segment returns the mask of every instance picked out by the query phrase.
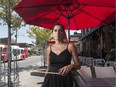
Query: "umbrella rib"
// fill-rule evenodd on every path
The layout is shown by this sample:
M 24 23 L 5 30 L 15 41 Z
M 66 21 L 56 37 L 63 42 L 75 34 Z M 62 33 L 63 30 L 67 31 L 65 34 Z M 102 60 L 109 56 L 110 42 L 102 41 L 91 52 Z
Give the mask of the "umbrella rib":
M 81 8 L 79 8 L 79 10 L 75 14 L 72 13 L 73 10 L 71 10 L 71 14 L 72 14 L 71 18 L 73 18 L 74 21 L 74 23 L 77 29 L 78 29 L 78 27 L 74 18 L 76 15 L 78 15 L 79 13 L 81 13 L 80 9 L 84 8 L 85 6 L 82 7 Z M 74 10 L 75 10 L 75 9 Z
M 83 8 L 87 5 L 83 6 L 84 7 L 80 8 L 79 9 L 80 12 L 75 13 L 72 17 L 73 17 L 78 14 L 82 12 L 85 12 L 83 13 L 87 14 L 92 17 L 100 21 L 105 24 L 107 24 L 107 23 L 103 21 L 92 15 L 87 12 L 83 11 L 82 8 Z M 76 22 L 75 21 L 75 23 L 76 23 Z
M 87 12 L 84 11 L 80 9 L 80 10 L 86 14 L 87 14 L 92 17 L 100 21 L 105 24 L 106 24 L 108 23 L 104 22 L 96 17 L 92 15 Z
M 16 7 L 13 9 L 17 9 L 26 8 L 30 8 L 43 7 L 54 6 L 59 5 L 63 5 L 61 4 L 50 4 L 46 5 L 41 5 L 37 6 L 39 5 L 35 6 L 26 6 Z
M 66 17 L 63 13 L 63 11 L 62 11 L 59 13 L 55 11 L 53 12 L 57 14 L 58 14 L 64 17 Z M 58 12 L 59 11 L 57 7 L 55 8 Z
M 61 15 L 62 16 L 66 18 L 66 17 L 63 13 L 63 11 L 62 11 L 59 13 L 55 11 L 53 12 L 60 15 L 59 16 L 58 19 Z M 57 7 L 53 7 L 58 11 L 59 11 Z
M 100 7 L 104 7 L 111 8 L 115 8 L 116 6 L 107 6 L 95 5 L 83 4 L 79 4 L 82 5 L 91 6 Z
M 78 29 L 78 27 L 74 18 L 74 17 L 82 12 L 80 9 L 84 8 L 86 6 L 82 6 L 84 7 L 79 8 L 77 12 L 74 14 L 71 12 L 72 13 L 72 17 L 70 18 L 73 18 L 76 28 Z
M 78 0 L 76 0 L 77 4 L 86 6 L 90 6 L 101 7 L 114 8 L 116 7 L 116 5 L 112 6 L 108 6 L 98 5 L 86 4 L 80 4 Z
M 78 31 L 78 27 L 74 18 L 73 16 L 73 18 L 74 22 L 77 29 Z
M 61 10 L 61 12 L 59 13 L 55 11 L 54 13 L 58 14 L 64 17 L 67 18 L 67 15 L 65 15 L 63 14 L 63 10 Z M 74 17 L 76 15 L 80 13 L 80 9 L 79 12 L 77 11 L 75 14 L 73 14 L 74 15 L 69 18 Z M 76 9 L 78 9 L 76 7 L 74 7 L 75 9 L 69 11 L 74 11 Z M 84 8 L 84 6 L 81 7 L 81 8 L 78 8 L 81 9 Z M 58 8 L 55 8 L 58 11 L 60 10 Z M 66 9 L 66 8 L 65 8 Z M 64 12 L 65 12 L 65 11 Z M 78 13 L 77 12 L 78 12 Z
M 55 10 L 52 11 L 52 9 L 50 12 L 38 17 L 28 22 L 29 24 L 34 21 L 37 20 L 39 19 L 37 18 L 42 18 L 44 16 L 48 15 L 50 13 L 54 12 Z
M 79 8 L 75 8 L 79 10 L 76 12 L 74 12 L 76 13 L 72 15 L 74 16 L 71 17 L 73 17 L 82 12 L 81 9 L 85 7 L 86 6 L 83 6 Z M 75 10 L 75 9 L 74 8 L 74 10 Z

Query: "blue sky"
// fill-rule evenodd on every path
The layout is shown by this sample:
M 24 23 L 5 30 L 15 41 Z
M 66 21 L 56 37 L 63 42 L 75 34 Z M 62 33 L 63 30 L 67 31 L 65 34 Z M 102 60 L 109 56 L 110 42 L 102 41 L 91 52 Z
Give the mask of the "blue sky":
M 20 43 L 32 43 L 32 41 L 35 41 L 33 39 L 29 38 L 26 32 L 26 31 L 28 28 L 28 26 L 24 27 L 20 27 L 22 28 L 18 29 L 18 33 L 17 36 L 18 34 L 17 38 L 17 42 Z M 1 24 L 0 29 L 0 38 L 3 38 L 8 37 L 8 30 L 7 26 L 2 26 Z M 11 37 L 14 39 L 15 39 L 15 36 L 16 32 L 13 33 L 15 34 Z
M 29 30 L 28 26 L 24 26 L 26 27 L 22 27 L 19 29 L 18 30 L 17 42 L 20 43 L 32 43 L 32 41 L 36 41 L 28 37 L 27 33 L 26 32 L 28 28 Z M 8 30 L 7 26 L 5 26 L 1 25 L 0 28 L 0 38 L 3 38 L 8 37 Z M 12 37 L 14 40 L 15 38 L 15 36 L 13 36 L 17 33 L 15 31 L 14 34 Z M 71 36 L 74 32 L 76 31 L 71 31 Z M 79 30 L 78 32 L 80 32 Z

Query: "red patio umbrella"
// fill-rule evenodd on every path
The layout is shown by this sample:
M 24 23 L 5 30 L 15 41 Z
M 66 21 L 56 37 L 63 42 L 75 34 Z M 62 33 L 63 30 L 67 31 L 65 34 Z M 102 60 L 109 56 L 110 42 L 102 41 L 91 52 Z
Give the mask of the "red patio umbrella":
M 107 24 L 114 20 L 115 16 L 115 10 L 116 12 L 115 5 L 115 0 L 23 0 L 13 8 L 22 18 L 27 24 L 29 24 L 39 26 L 50 29 L 54 24 L 58 22 L 58 23 L 62 23 L 65 27 L 65 29 L 72 30 L 76 30 L 81 29 L 90 28 L 98 26 Z M 70 34 L 69 30 L 68 33 Z

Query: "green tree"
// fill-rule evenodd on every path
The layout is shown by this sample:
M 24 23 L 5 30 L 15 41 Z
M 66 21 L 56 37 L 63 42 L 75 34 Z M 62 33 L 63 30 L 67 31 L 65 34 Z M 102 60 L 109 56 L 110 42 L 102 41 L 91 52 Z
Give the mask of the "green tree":
M 0 0 L 0 21 L 1 19 L 0 24 L 3 25 L 8 25 L 9 18 L 9 14 L 10 14 L 11 27 L 12 31 L 14 31 L 19 28 L 22 24 L 20 23 L 22 23 L 22 19 L 12 10 L 15 5 L 21 1 L 19 0 L 4 0 Z M 10 7 L 9 6 L 9 1 L 10 1 Z M 10 9 L 10 13 L 9 11 L 9 7 Z
M 45 65 L 45 49 L 47 45 L 47 41 L 51 40 L 52 39 L 51 34 L 52 32 L 50 30 L 42 28 L 43 27 L 31 26 L 30 27 L 28 31 L 27 29 L 27 33 L 30 38 L 35 39 L 35 43 L 38 48 L 38 51 L 40 48 L 39 54 L 42 54 L 44 59 L 44 67 Z
M 43 44 L 44 44 L 48 41 L 52 39 L 51 34 L 52 33 L 51 30 L 45 29 L 41 27 L 34 26 L 30 26 L 29 29 L 28 31 L 27 29 L 27 33 L 30 38 L 35 39 L 36 42 L 35 43 L 36 45 Z

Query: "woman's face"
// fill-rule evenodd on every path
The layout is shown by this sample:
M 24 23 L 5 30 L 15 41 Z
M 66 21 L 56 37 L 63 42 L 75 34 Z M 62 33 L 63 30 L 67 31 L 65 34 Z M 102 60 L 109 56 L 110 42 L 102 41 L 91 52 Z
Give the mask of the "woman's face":
M 55 40 L 63 40 L 65 35 L 65 31 L 62 29 L 60 25 L 55 25 L 53 31 L 53 33 L 52 33 Z

